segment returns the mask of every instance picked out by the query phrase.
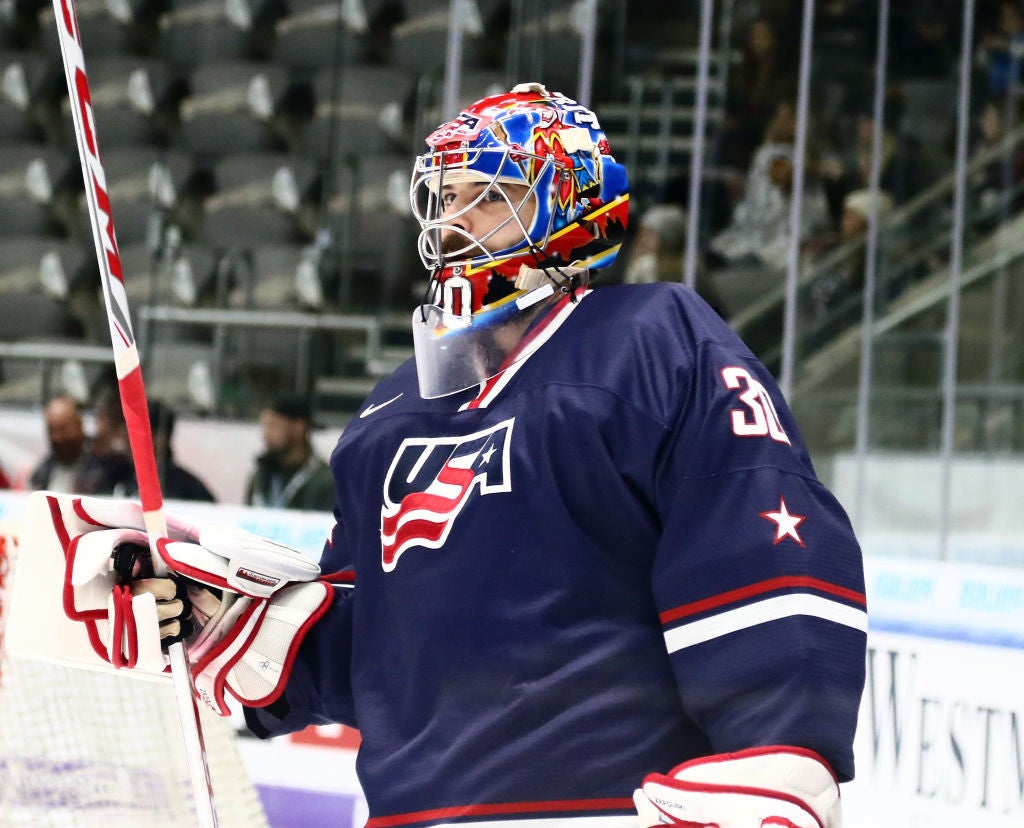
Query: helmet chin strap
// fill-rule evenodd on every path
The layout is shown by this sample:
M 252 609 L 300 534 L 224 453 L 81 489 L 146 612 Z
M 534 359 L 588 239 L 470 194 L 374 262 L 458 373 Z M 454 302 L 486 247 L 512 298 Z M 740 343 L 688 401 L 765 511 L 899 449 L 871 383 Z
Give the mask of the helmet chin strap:
M 572 302 L 578 301 L 576 293 L 579 288 L 589 283 L 589 273 L 587 269 L 568 266 L 563 267 L 531 268 L 527 265 L 523 264 L 515 281 L 515 287 L 520 290 L 532 290 L 550 284 L 564 295 L 569 295 Z
M 515 288 L 522 290 L 531 290 L 549 282 L 564 292 L 571 286 L 577 285 L 584 280 L 583 276 L 589 272 L 585 268 L 567 267 L 556 267 L 536 269 L 523 264 L 515 281 Z
M 435 288 L 440 288 L 440 274 L 444 272 L 445 264 L 444 253 L 439 250 L 437 264 L 431 272 L 427 282 L 422 300 L 420 304 L 421 321 L 426 322 L 426 308 L 429 304 L 433 304 L 432 300 Z

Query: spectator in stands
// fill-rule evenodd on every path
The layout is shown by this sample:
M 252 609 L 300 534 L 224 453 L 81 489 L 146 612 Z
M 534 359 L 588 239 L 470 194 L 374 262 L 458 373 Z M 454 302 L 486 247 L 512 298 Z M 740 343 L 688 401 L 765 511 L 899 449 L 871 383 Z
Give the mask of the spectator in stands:
M 761 145 L 757 151 L 748 174 L 744 196 L 736 208 L 730 225 L 711 239 L 709 252 L 709 264 L 715 266 L 743 266 L 748 264 L 778 272 L 785 269 L 789 249 L 796 111 L 791 101 L 778 107 Z M 808 143 L 807 161 L 801 215 L 801 241 L 829 229 L 829 217 L 824 190 L 816 174 L 813 134 Z
M 117 484 L 125 479 L 125 469 L 133 473 L 130 462 L 109 453 L 97 452 L 93 441 L 87 437 L 79 404 L 69 396 L 59 394 L 48 402 L 44 414 L 50 452 L 30 476 L 30 487 L 35 490 L 44 489 L 52 491 L 82 494 L 112 494 Z
M 879 221 L 892 210 L 893 201 L 890 195 L 884 191 L 879 191 L 877 196 L 867 189 L 849 193 L 845 198 L 836 246 L 845 246 L 848 254 L 837 267 L 828 270 L 812 287 L 811 300 L 814 315 L 822 320 L 833 317 L 829 323 L 830 330 L 845 326 L 860 316 L 859 300 L 863 290 L 866 260 L 866 246 L 862 243 L 868 230 L 872 211 L 877 206 Z
M 717 141 L 716 153 L 718 165 L 723 169 L 733 171 L 739 179 L 746 172 L 778 106 L 793 96 L 796 83 L 796 75 L 793 59 L 794 52 L 775 19 L 764 16 L 752 21 L 746 33 L 740 65 L 732 73 L 726 106 L 725 119 Z
M 1019 144 L 1012 152 L 1000 152 L 970 178 L 971 194 L 982 211 L 991 214 L 991 218 L 983 220 L 983 226 L 991 228 L 1019 209 L 1022 204 L 1021 194 L 1018 190 L 1024 174 L 1024 150 Z M 1009 133 L 1024 123 L 1019 103 L 991 100 L 984 104 L 977 120 L 972 152 L 977 154 L 997 149 Z
M 975 52 L 975 64 L 983 71 L 985 88 L 989 98 L 1001 99 L 1013 90 L 1018 90 L 1024 75 L 1024 13 L 1020 3 L 1014 0 L 1003 0 L 998 6 L 998 12 L 994 25 L 987 31 L 981 32 Z
M 632 243 L 624 277 L 625 283 L 680 282 L 684 277 L 684 260 L 687 223 L 687 213 L 677 204 L 656 204 L 645 211 L 639 219 L 637 231 Z M 697 290 L 707 302 L 720 311 L 720 300 L 707 279 L 701 279 L 698 272 Z
M 671 204 L 656 204 L 642 214 L 632 246 L 630 258 L 627 264 L 624 279 L 625 283 L 650 283 L 660 281 L 681 281 L 683 277 L 682 260 L 686 229 L 686 213 L 680 206 Z
M 0 469 L 0 489 L 6 489 L 11 488 L 10 480 L 9 479 L 2 469 Z
M 843 86 L 862 83 L 864 75 L 864 67 L 873 65 L 876 47 L 877 31 L 877 3 L 865 3 L 860 0 L 825 0 L 816 6 L 814 26 L 814 56 L 822 59 L 815 63 L 815 75 L 824 81 L 836 83 Z
M 117 455 L 127 457 L 129 453 L 129 442 L 126 423 L 120 401 L 115 378 L 112 385 L 103 385 L 95 394 L 92 410 L 95 423 L 92 443 L 95 453 L 102 455 Z
M 896 204 L 902 204 L 919 193 L 934 180 L 933 165 L 920 138 L 902 127 L 903 102 L 899 92 L 895 90 L 889 94 L 886 104 L 880 147 L 880 187 L 888 193 Z M 833 203 L 841 206 L 847 194 L 868 188 L 871 180 L 875 124 L 873 102 L 865 99 L 855 107 L 855 136 L 852 143 L 839 149 L 835 157 L 822 167 L 822 176 Z
M 310 440 L 310 433 L 313 425 L 311 407 L 306 399 L 294 397 L 280 398 L 260 413 L 260 419 L 266 451 L 256 459 L 256 467 L 247 486 L 245 501 L 248 505 L 305 510 L 332 511 L 334 502 L 334 483 L 332 474 L 326 462 L 315 455 Z
M 92 409 L 94 424 L 91 451 L 98 465 L 104 469 L 103 493 L 109 493 L 134 487 L 136 478 L 134 465 L 131 456 L 127 427 L 121 403 L 115 375 L 111 374 L 107 382 L 101 380 L 98 390 L 94 392 Z
M 868 231 L 873 204 L 877 203 L 879 218 L 884 218 L 891 210 L 893 206 L 893 201 L 890 195 L 882 189 L 876 196 L 869 190 L 860 190 L 849 194 L 845 197 L 842 219 L 840 227 L 841 242 L 845 243 L 863 238 Z
M 68 396 L 57 396 L 50 400 L 44 411 L 44 417 L 50 450 L 49 454 L 31 474 L 30 485 L 33 489 L 46 489 L 59 492 L 73 492 L 78 490 L 78 481 L 86 460 L 86 436 L 80 411 L 77 403 Z
M 149 417 L 159 478 L 163 496 L 168 499 L 214 502 L 215 498 L 208 488 L 200 479 L 177 463 L 174 457 L 172 442 L 177 416 L 173 408 L 159 400 L 153 400 L 148 403 Z M 116 496 L 131 498 L 137 496 L 138 490 L 137 481 L 133 479 L 130 486 L 116 492 Z
M 889 54 L 891 76 L 920 79 L 948 79 L 954 70 L 959 49 L 960 22 L 963 6 L 962 0 L 902 0 L 892 5 Z

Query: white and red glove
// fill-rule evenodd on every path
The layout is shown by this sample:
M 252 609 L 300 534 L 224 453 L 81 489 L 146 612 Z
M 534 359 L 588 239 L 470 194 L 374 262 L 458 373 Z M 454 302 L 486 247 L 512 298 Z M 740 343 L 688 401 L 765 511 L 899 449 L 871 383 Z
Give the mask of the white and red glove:
M 633 796 L 641 828 L 670 825 L 692 828 L 842 828 L 841 805 L 837 781 L 827 763 L 813 751 L 789 746 L 769 746 L 725 754 L 719 754 L 681 764 L 668 774 L 649 774 Z
M 100 501 L 96 499 L 41 492 L 31 496 L 46 498 L 50 520 L 46 525 L 26 527 L 30 546 L 35 539 L 33 533 L 56 535 L 64 555 L 63 611 L 68 618 L 85 624 L 94 653 L 115 667 L 133 669 L 149 673 L 162 673 L 168 663 L 160 645 L 177 639 L 181 632 L 180 618 L 185 607 L 183 586 L 168 578 L 157 578 L 148 551 L 148 539 L 143 527 L 141 508 L 137 504 Z M 181 520 L 169 522 L 168 531 L 174 538 L 188 537 L 194 529 Z
M 225 689 L 246 706 L 259 707 L 275 702 L 285 687 L 297 650 L 310 627 L 325 614 L 333 596 L 332 586 L 320 579 L 318 566 L 288 547 L 231 527 L 208 526 L 201 529 L 195 542 L 160 539 L 159 552 L 170 571 L 189 580 L 190 619 L 196 630 L 184 641 L 200 698 L 222 715 L 230 715 L 224 696 Z
M 158 539 L 159 562 L 152 562 L 141 508 L 137 503 L 76 497 L 48 494 L 61 507 L 52 509 L 56 533 L 64 536 L 66 566 L 64 609 L 69 618 L 88 624 L 94 648 L 114 666 L 162 673 L 168 664 L 162 649 L 174 640 L 183 640 L 199 697 L 222 715 L 229 715 L 225 689 L 247 706 L 260 707 L 274 702 L 284 689 L 299 645 L 310 627 L 326 612 L 334 593 L 329 584 L 319 579 L 319 566 L 293 549 L 233 527 L 190 523 L 175 516 L 167 515 L 168 537 Z

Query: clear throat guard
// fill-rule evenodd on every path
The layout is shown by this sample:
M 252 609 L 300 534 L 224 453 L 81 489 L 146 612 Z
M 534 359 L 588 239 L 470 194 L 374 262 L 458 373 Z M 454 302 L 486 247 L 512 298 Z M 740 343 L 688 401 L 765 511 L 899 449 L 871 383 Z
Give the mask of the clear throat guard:
M 425 304 L 414 309 L 412 323 L 415 358 L 420 394 L 423 399 L 432 399 L 456 393 L 481 384 L 516 362 L 528 352 L 520 346 L 533 320 L 560 297 L 561 293 L 551 282 L 512 294 L 471 315 L 453 314 L 436 305 Z

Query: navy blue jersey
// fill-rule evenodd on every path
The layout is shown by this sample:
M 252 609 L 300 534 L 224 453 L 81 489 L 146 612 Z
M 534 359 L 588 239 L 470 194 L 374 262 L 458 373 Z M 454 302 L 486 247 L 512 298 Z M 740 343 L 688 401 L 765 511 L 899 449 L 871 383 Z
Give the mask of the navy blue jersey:
M 335 720 L 358 727 L 363 738 L 357 765 L 374 826 L 583 817 L 588 824 L 627 825 L 632 793 L 645 775 L 696 757 L 777 743 L 817 750 L 843 780 L 853 777 L 852 743 L 865 666 L 866 620 L 861 555 L 847 516 L 817 477 L 774 380 L 713 311 L 682 285 L 600 287 L 574 304 L 564 299 L 531 331 L 530 354 L 481 387 L 439 399 L 421 400 L 411 361 L 379 385 L 342 435 L 331 460 L 337 487 L 336 526 L 321 563 L 324 572 L 343 583 L 331 610 L 306 638 L 285 694 L 290 711 L 248 711 L 251 727 L 262 736 Z

